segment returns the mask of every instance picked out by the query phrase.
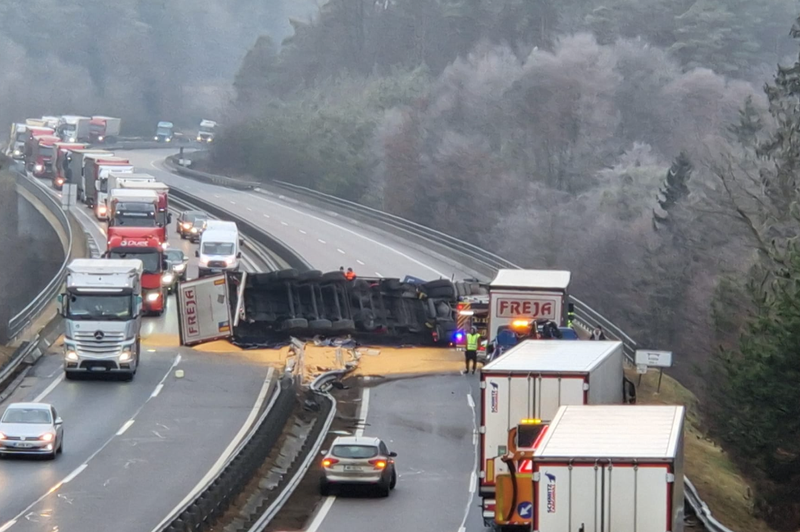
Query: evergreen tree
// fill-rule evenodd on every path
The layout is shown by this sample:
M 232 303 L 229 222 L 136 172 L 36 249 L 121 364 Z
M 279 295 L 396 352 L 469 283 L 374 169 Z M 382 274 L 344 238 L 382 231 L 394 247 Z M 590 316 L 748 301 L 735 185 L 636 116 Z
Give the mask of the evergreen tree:
M 763 129 L 763 121 L 760 113 L 753 103 L 752 96 L 748 95 L 743 106 L 739 111 L 739 121 L 729 126 L 728 130 L 739 144 L 746 148 L 751 148 L 756 146 L 758 142 L 758 135 Z
M 660 214 L 654 208 L 653 215 L 653 224 L 655 231 L 661 227 L 672 223 L 668 213 L 680 202 L 688 197 L 689 193 L 688 183 L 693 170 L 693 166 L 686 152 L 682 151 L 676 158 L 668 171 L 663 185 L 658 196 L 657 201 L 664 214 Z

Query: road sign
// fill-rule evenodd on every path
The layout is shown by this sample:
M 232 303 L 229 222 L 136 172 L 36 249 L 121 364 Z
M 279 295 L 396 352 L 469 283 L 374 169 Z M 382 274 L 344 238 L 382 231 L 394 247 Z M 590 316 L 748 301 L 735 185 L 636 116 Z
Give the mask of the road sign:
M 532 516 L 532 509 L 533 507 L 531 502 L 525 501 L 519 504 L 517 508 L 517 513 L 521 518 L 526 519 L 530 519 Z
M 635 363 L 638 365 L 642 364 L 651 367 L 663 368 L 672 366 L 672 352 L 666 351 L 640 350 L 636 350 L 635 357 Z

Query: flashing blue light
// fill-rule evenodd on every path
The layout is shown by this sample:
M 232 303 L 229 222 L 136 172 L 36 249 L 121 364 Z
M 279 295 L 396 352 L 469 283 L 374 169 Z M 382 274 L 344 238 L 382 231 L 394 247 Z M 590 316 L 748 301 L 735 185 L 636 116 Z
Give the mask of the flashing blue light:
M 456 334 L 455 332 L 455 340 L 458 341 L 462 340 L 463 339 L 463 335 L 461 332 L 457 332 Z

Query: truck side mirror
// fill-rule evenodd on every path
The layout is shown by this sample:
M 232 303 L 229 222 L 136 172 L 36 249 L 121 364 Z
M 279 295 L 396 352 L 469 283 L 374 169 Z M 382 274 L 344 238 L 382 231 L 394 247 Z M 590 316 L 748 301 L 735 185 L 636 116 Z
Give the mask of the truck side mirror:
M 172 223 L 172 213 L 168 213 L 167 216 L 167 223 Z
M 239 241 L 239 245 L 242 246 L 244 245 L 244 243 L 243 239 L 240 238 Z
M 199 250 L 196 250 L 195 253 L 195 257 L 198 258 L 200 257 Z
M 236 258 L 240 258 L 242 257 L 242 253 L 240 252 L 238 252 L 236 256 L 238 257 Z
M 574 313 L 574 303 L 568 303 L 568 312 L 570 313 Z
M 64 305 L 63 306 L 64 298 L 64 294 L 59 294 L 57 297 L 57 310 L 59 314 L 60 315 L 64 316 L 65 312 Z
M 165 270 L 169 269 L 169 264 L 167 260 L 166 259 L 162 259 L 162 269 Z
M 136 298 L 136 314 L 137 316 L 141 313 L 141 309 L 143 305 L 143 297 L 139 294 Z

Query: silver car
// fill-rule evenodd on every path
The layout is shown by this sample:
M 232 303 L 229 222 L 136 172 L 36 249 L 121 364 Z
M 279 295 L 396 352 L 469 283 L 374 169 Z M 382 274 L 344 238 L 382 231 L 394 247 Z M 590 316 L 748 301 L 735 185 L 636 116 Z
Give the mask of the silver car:
M 52 405 L 40 403 L 14 403 L 9 405 L 0 420 L 0 457 L 12 454 L 37 455 L 45 455 L 52 459 L 62 452 L 64 435 L 63 422 Z
M 387 497 L 396 484 L 397 478 L 394 459 L 398 454 L 389 451 L 384 442 L 377 438 L 360 436 L 361 437 L 336 437 L 329 452 L 322 450 L 322 476 L 320 482 L 320 491 L 323 496 L 329 495 L 332 487 L 343 485 L 371 485 L 376 487 L 380 496 Z

